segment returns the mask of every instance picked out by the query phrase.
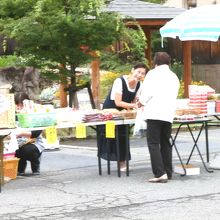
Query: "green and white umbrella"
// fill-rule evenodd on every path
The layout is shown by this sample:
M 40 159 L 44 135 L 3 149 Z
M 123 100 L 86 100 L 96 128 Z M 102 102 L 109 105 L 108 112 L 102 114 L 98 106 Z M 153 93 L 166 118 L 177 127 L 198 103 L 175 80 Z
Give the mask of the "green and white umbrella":
M 185 43 L 183 43 L 183 48 L 184 70 L 184 78 L 183 76 L 184 84 L 184 96 L 187 97 L 188 95 L 188 86 L 191 82 L 191 61 L 192 63 L 191 54 L 191 41 L 197 40 L 210 41 L 217 42 L 219 38 L 220 34 L 220 4 L 215 5 L 207 5 L 187 10 L 178 15 L 174 18 L 168 22 L 160 29 L 160 33 L 162 37 L 178 38 Z M 162 43 L 163 45 L 163 38 Z
M 160 27 L 160 33 L 162 37 L 166 37 L 177 38 L 177 37 L 182 41 L 200 40 L 209 41 L 214 41 L 214 42 L 218 41 L 220 34 L 220 4 L 215 5 L 207 5 L 187 10 L 180 14 L 170 21 L 165 24 L 161 29 Z

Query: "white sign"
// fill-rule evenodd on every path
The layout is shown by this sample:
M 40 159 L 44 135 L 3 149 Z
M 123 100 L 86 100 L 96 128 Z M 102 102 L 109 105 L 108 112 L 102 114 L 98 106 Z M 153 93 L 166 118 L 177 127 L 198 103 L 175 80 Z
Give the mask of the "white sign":
M 0 114 L 8 110 L 10 106 L 10 102 L 9 101 L 6 97 L 5 95 L 1 95 L 0 93 Z

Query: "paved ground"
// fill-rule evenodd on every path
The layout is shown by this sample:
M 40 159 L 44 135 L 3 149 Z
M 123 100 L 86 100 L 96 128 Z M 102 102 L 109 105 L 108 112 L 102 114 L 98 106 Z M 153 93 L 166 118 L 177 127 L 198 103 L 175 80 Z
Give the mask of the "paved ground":
M 40 176 L 19 177 L 15 180 L 8 181 L 2 189 L 0 207 L 0 219 L 6 220 L 13 219 L 72 219 L 77 220 L 104 219 L 119 220 L 123 219 L 148 220 L 169 220 L 173 219 L 178 220 L 186 219 L 190 220 L 203 219 L 220 219 L 220 213 L 219 205 L 220 201 L 220 170 L 215 170 L 213 174 L 206 172 L 195 150 L 191 163 L 199 167 L 201 171 L 201 175 L 187 176 L 183 177 L 178 174 L 174 174 L 173 179 L 165 184 L 154 184 L 147 182 L 147 179 L 152 177 L 149 156 L 145 138 L 131 138 L 131 149 L 132 159 L 130 164 L 131 168 L 130 176 L 128 177 L 123 173 L 121 178 L 117 178 L 116 168 L 116 164 L 112 163 L 111 175 L 107 175 L 106 171 L 106 167 L 103 160 L 103 175 L 99 177 L 98 173 L 96 152 L 96 141 L 93 139 L 69 141 L 61 144 L 59 151 L 50 151 L 44 152 L 42 160 L 42 172 Z M 216 158 L 220 151 L 220 130 L 216 129 L 212 129 L 209 133 L 210 147 L 210 156 L 211 162 Z M 182 132 L 177 142 L 177 145 L 183 158 L 186 159 L 192 145 L 192 143 L 188 133 Z M 205 153 L 205 138 L 202 136 L 199 143 L 200 148 L 203 154 Z M 179 163 L 175 151 L 172 159 L 174 164 Z

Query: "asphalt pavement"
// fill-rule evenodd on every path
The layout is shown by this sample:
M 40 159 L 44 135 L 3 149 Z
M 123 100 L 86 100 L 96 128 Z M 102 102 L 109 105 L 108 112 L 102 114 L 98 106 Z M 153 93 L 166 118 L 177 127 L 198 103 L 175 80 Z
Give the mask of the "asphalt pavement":
M 219 207 L 220 199 L 220 170 L 215 167 L 214 172 L 210 173 L 205 170 L 196 148 L 189 163 L 200 168 L 200 174 L 196 175 L 184 176 L 174 173 L 172 179 L 166 183 L 149 183 L 147 180 L 152 177 L 150 159 L 145 137 L 139 138 L 131 137 L 131 148 L 130 175 L 126 176 L 124 172 L 120 178 L 117 175 L 117 170 L 115 161 L 111 163 L 111 175 L 107 174 L 106 162 L 102 160 L 102 167 L 103 173 L 101 177 L 98 173 L 97 148 L 95 138 L 62 141 L 58 149 L 53 149 L 45 151 L 42 156 L 41 175 L 20 177 L 5 183 L 0 194 L 0 219 L 4 220 L 27 219 L 39 219 L 54 220 L 58 219 L 71 220 L 94 220 L 102 219 L 121 220 L 126 219 L 145 220 L 180 220 L 184 219 L 191 220 L 201 219 L 206 220 L 210 219 L 215 220 L 220 219 L 220 211 Z M 220 155 L 220 129 L 209 129 L 210 163 L 206 163 L 208 167 Z M 181 132 L 176 143 L 182 158 L 185 162 L 188 157 L 193 144 L 192 139 L 187 132 Z M 198 146 L 206 162 L 206 157 L 205 138 L 203 133 L 199 139 Z M 173 151 L 173 165 L 180 164 L 175 151 Z M 28 172 L 30 172 L 29 163 L 28 165 Z M 196 135 L 198 131 L 194 131 Z

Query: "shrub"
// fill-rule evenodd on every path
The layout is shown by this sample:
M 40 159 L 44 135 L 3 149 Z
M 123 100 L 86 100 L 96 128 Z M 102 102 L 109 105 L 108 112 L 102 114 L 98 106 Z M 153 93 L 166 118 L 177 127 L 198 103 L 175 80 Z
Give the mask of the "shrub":
M 18 57 L 14 55 L 8 55 L 6 56 L 0 56 L 0 68 L 12 67 L 13 66 L 17 67 L 18 66 L 22 66 L 22 58 Z
M 108 94 L 108 93 L 110 90 L 115 79 L 123 74 L 119 73 L 118 73 L 106 71 L 105 72 L 101 72 L 100 83 L 100 96 L 101 102 L 105 99 Z

